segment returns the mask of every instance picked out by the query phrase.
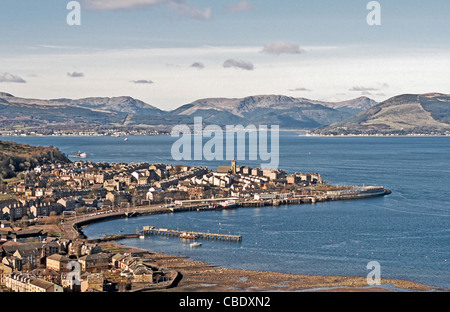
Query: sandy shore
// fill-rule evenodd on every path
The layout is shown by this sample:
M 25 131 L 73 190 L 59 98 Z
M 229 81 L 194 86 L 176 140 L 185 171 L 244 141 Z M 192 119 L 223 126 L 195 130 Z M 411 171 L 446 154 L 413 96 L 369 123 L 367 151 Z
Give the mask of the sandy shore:
M 151 258 L 157 267 L 163 267 L 181 272 L 183 277 L 177 287 L 164 291 L 173 292 L 258 292 L 273 291 L 292 292 L 302 291 L 351 292 L 377 292 L 410 291 L 422 292 L 431 291 L 448 291 L 408 281 L 391 279 L 381 279 L 381 286 L 368 286 L 365 277 L 325 276 L 317 276 L 246 270 L 224 268 L 210 265 L 206 263 L 182 257 L 149 252 Z M 143 250 L 132 248 L 117 243 L 101 243 L 103 248 L 123 252 L 143 252 Z

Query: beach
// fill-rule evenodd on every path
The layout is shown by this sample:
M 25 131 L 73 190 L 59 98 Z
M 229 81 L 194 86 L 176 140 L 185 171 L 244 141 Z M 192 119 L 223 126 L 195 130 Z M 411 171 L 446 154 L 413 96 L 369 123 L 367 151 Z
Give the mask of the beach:
M 388 279 L 381 279 L 381 286 L 368 286 L 366 277 L 334 276 L 321 276 L 303 275 L 273 272 L 233 269 L 216 266 L 184 257 L 175 256 L 158 253 L 154 253 L 133 248 L 114 242 L 100 243 L 103 249 L 112 251 L 136 253 L 149 253 L 149 257 L 153 260 L 156 266 L 161 267 L 181 273 L 182 278 L 176 287 L 157 291 L 174 292 L 296 292 L 310 291 L 317 292 L 393 292 L 412 291 L 416 292 L 439 291 L 447 291 L 440 289 L 404 280 Z

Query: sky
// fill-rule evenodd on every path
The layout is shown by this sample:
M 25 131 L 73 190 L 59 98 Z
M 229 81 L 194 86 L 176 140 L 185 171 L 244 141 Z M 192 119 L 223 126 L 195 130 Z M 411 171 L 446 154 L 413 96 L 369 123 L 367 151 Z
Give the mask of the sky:
M 450 23 L 448 19 L 450 4 L 448 0 L 413 1 L 405 0 L 389 0 L 371 1 L 378 3 L 380 10 L 375 12 L 369 0 L 278 0 L 79 0 L 80 14 L 65 0 L 1 0 L 0 5 L 0 92 L 7 92 L 16 96 L 42 99 L 126 96 L 131 96 L 164 110 L 170 110 L 202 98 L 218 97 L 235 98 L 264 94 L 277 94 L 327 101 L 349 100 L 361 96 L 367 96 L 378 101 L 403 93 L 450 92 Z M 377 13 L 381 25 L 368 25 L 368 15 Z M 79 17 L 80 25 L 68 25 L 68 15 L 73 19 Z

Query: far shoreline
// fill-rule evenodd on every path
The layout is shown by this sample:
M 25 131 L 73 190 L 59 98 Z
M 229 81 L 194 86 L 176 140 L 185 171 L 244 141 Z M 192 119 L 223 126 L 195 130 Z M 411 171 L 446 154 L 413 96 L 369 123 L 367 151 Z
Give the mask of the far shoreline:
M 374 138 L 378 137 L 383 138 L 441 138 L 450 137 L 450 135 L 444 135 L 410 134 L 397 135 L 391 134 L 373 134 L 369 135 L 363 134 L 344 134 L 346 135 L 338 134 L 334 135 L 312 134 L 306 133 L 305 134 L 306 130 L 298 129 L 279 129 L 279 132 L 293 133 L 300 137 L 323 138 Z M 125 134 L 118 137 L 111 135 L 82 135 L 78 134 L 58 135 L 4 135 L 0 133 L 0 140 L 3 138 L 64 138 L 68 137 L 75 138 L 97 138 L 108 137 L 112 138 L 119 139 L 127 137 L 164 137 L 171 136 L 171 133 L 163 134 L 157 134 L 153 135 L 145 134 L 141 135 L 131 134 Z

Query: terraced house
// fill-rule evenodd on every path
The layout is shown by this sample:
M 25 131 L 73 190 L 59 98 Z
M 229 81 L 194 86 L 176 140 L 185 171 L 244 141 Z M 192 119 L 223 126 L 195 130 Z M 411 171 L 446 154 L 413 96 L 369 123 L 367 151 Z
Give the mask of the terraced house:
M 13 291 L 18 292 L 63 292 L 63 288 L 60 286 L 51 282 L 43 280 L 44 279 L 37 278 L 28 274 L 20 272 L 14 272 L 6 277 L 5 285 Z

